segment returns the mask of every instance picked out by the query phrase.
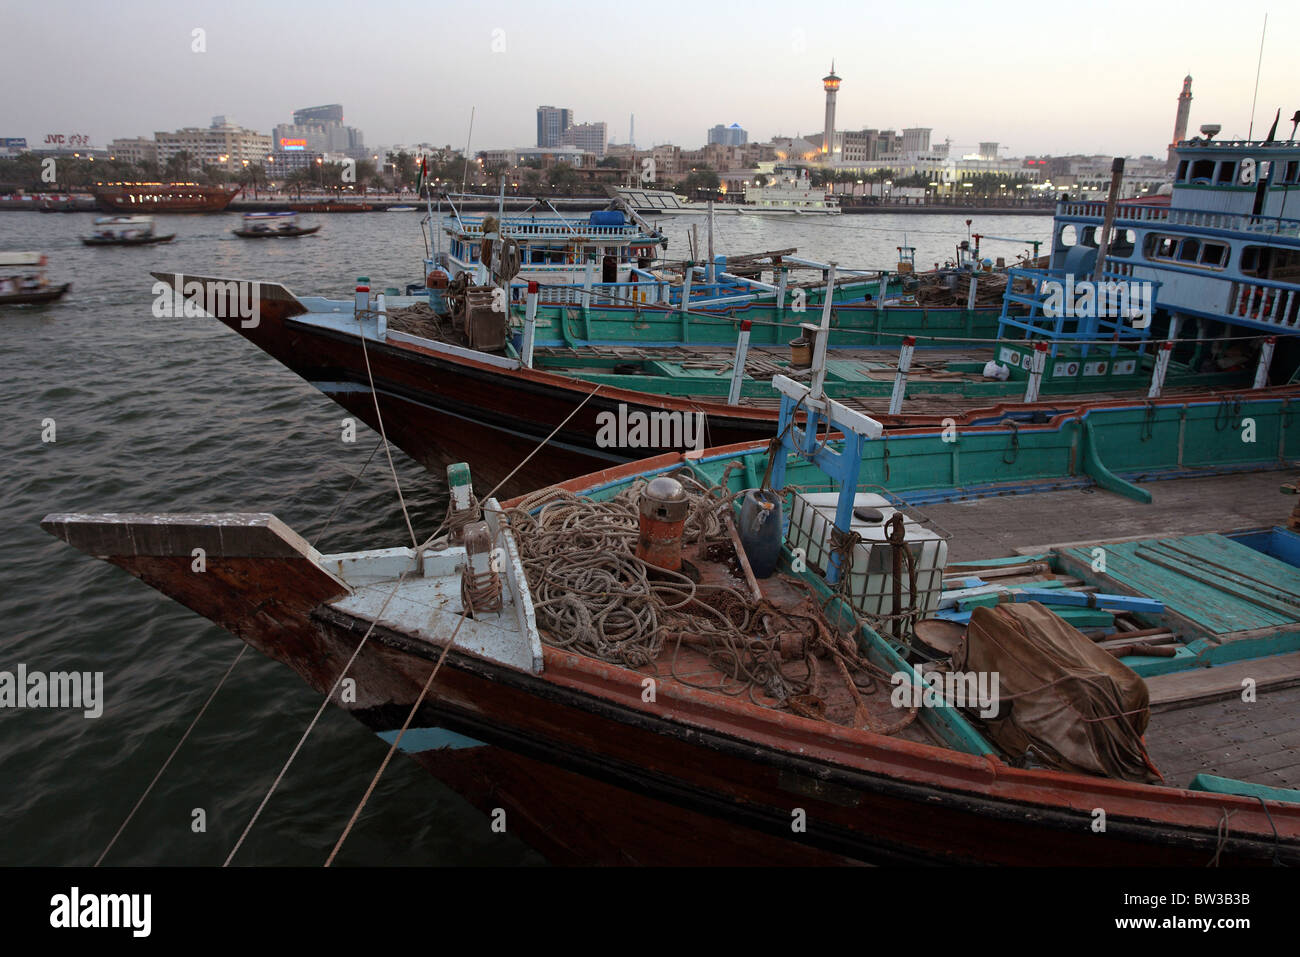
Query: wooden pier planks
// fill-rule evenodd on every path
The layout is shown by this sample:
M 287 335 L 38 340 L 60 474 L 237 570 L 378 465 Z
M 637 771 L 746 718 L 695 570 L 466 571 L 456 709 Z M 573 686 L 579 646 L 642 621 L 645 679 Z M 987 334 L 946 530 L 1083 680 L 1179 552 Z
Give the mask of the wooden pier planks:
M 1287 602 L 1300 594 L 1300 570 L 1223 536 L 1212 534 L 1105 544 L 1106 575 L 1142 595 L 1162 600 L 1169 609 L 1202 627 L 1208 634 L 1221 638 L 1238 633 L 1300 624 L 1300 607 Z M 1092 548 L 1072 548 L 1064 550 L 1076 561 L 1087 564 L 1092 562 Z

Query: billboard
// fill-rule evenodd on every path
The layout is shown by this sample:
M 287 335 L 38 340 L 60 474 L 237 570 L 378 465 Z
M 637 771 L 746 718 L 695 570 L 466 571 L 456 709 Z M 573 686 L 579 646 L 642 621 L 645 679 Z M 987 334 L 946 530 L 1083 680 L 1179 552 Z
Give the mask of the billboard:
M 23 150 L 27 149 L 27 140 L 23 137 L 12 137 L 8 138 L 0 138 L 0 148 L 12 150 Z
M 306 139 L 280 138 L 279 143 L 280 149 L 286 151 L 301 151 L 306 149 L 307 143 Z

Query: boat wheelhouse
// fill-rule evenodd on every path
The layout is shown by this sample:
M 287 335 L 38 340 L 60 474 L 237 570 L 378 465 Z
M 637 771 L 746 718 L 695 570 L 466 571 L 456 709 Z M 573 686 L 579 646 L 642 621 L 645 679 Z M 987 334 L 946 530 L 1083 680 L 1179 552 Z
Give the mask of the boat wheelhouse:
M 841 211 L 837 199 L 827 194 L 824 189 L 812 187 L 807 167 L 777 164 L 768 178 L 766 185 L 750 187 L 745 192 L 745 205 L 738 207 L 741 213 L 752 214 L 838 215 Z
M 618 210 L 592 211 L 585 221 L 557 215 L 463 216 L 453 209 L 453 217 L 442 226 L 448 241 L 445 249 L 426 262 L 427 269 L 444 268 L 452 281 L 463 274 L 473 283 L 484 284 L 490 279 L 489 266 L 482 257 L 497 242 L 510 251 L 517 269 L 513 284 L 522 288 L 532 281 L 546 286 L 573 285 L 589 281 L 600 283 L 623 283 L 631 281 L 634 270 L 649 268 L 666 242 L 662 233 Z
M 1197 138 L 1180 143 L 1169 203 L 1118 203 L 1108 237 L 1105 202 L 1061 202 L 1053 227 L 1051 265 L 1048 271 L 1012 270 L 1034 285 L 1033 293 L 1016 300 L 1029 307 L 1028 317 L 1004 321 L 1000 333 L 1051 342 L 1048 376 L 1090 369 L 1099 376 L 1121 364 L 1155 371 L 1160 352 L 1168 352 L 1167 368 L 1193 371 L 1256 366 L 1263 382 L 1295 381 L 1300 364 L 1300 220 L 1300 196 L 1290 201 L 1290 190 L 1300 191 L 1300 141 L 1225 141 Z M 1126 294 L 1144 287 L 1155 297 L 1148 323 L 1134 323 L 1130 319 L 1048 317 L 1044 309 L 1054 283 L 1095 278 Z M 1009 346 L 1003 361 L 1027 363 L 1028 346 Z M 1104 239 L 1104 268 L 1096 270 Z
M 0 305 L 17 305 L 40 304 L 56 300 L 66 293 L 71 283 L 51 284 L 46 276 L 47 258 L 42 252 L 8 252 L 0 251 Z

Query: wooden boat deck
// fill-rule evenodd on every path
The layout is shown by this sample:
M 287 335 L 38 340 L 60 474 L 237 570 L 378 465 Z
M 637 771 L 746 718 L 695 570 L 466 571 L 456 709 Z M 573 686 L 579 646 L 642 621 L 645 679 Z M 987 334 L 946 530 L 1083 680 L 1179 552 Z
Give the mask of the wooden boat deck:
M 728 381 L 733 367 L 734 349 L 721 347 L 648 347 L 595 345 L 572 348 L 541 347 L 534 351 L 537 367 L 580 378 L 597 372 L 627 375 L 624 386 L 635 389 L 637 375 L 684 379 Z M 922 349 L 915 354 L 909 374 L 904 411 L 911 414 L 949 414 L 987 407 L 1008 399 L 1020 399 L 1023 390 L 1004 395 L 966 395 L 952 388 L 955 383 L 990 383 L 978 370 L 965 371 L 954 366 L 975 364 L 979 369 L 995 355 L 993 346 Z M 845 406 L 872 415 L 884 415 L 897 368 L 897 348 L 829 348 L 827 354 L 828 381 L 857 383 L 877 393 L 869 396 L 835 396 Z M 750 348 L 745 365 L 748 379 L 766 381 L 778 374 L 805 381 L 811 376 L 811 369 L 790 369 L 788 349 Z M 1146 398 L 1147 384 L 1136 389 L 1086 392 L 1088 401 Z M 742 396 L 738 404 L 745 408 L 778 411 L 781 397 L 774 392 L 770 395 Z M 673 394 L 688 401 L 719 402 L 718 390 L 693 392 L 685 381 L 682 390 Z M 1204 392 L 1203 386 L 1166 387 L 1164 396 Z M 1051 402 L 1056 396 L 1044 394 L 1041 401 Z M 592 360 L 603 364 L 594 369 Z
M 1104 592 L 1138 594 L 1164 601 L 1162 621 L 1178 636 L 1182 670 L 1147 677 L 1153 715 L 1145 737 L 1151 758 L 1171 787 L 1187 787 L 1196 774 L 1204 773 L 1270 787 L 1300 789 L 1300 650 L 1300 570 L 1214 532 L 1283 525 L 1292 501 L 1278 492 L 1281 484 L 1294 480 L 1294 470 L 1280 470 L 1149 483 L 1154 500 L 1148 505 L 1095 488 L 982 499 L 927 507 L 926 514 L 953 532 L 950 561 L 970 561 L 1011 551 L 1033 557 L 1053 553 L 1073 560 L 1064 571 L 1086 569 L 1094 543 L 1105 543 L 1107 570 L 1089 577 Z M 1243 701 L 1245 687 L 1254 688 L 1256 701 Z

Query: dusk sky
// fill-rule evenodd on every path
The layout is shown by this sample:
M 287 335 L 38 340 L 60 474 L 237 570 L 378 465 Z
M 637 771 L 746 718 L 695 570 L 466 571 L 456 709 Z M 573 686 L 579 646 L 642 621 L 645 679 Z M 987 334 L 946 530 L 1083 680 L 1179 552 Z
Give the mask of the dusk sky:
M 1182 77 L 1194 76 L 1191 129 L 1217 121 L 1226 137 L 1247 134 L 1264 13 L 1269 15 L 1254 134 L 1263 136 L 1280 106 L 1284 136 L 1300 103 L 1300 3 L 1098 0 L 1084 4 L 839 2 L 484 2 L 184 2 L 180 0 L 125 0 L 117 4 L 47 0 L 7 6 L 0 38 L 0 83 L 6 92 L 0 137 L 23 136 L 36 148 L 48 133 L 87 134 L 93 143 L 208 123 L 218 113 L 264 133 L 302 107 L 338 102 L 370 146 L 424 142 L 465 147 L 472 106 L 476 109 L 471 149 L 533 145 L 538 104 L 572 107 L 578 122 L 605 120 L 612 142 L 627 142 L 629 114 L 635 114 L 637 145 L 667 142 L 697 149 L 712 124 L 739 122 L 754 140 L 819 131 L 824 107 L 820 79 L 834 59 L 840 87 L 838 129 L 933 127 L 933 138 L 966 153 L 983 140 L 999 141 L 1007 154 L 1050 153 L 1162 154 L 1169 140 Z M 205 30 L 206 53 L 192 52 L 194 29 Z

